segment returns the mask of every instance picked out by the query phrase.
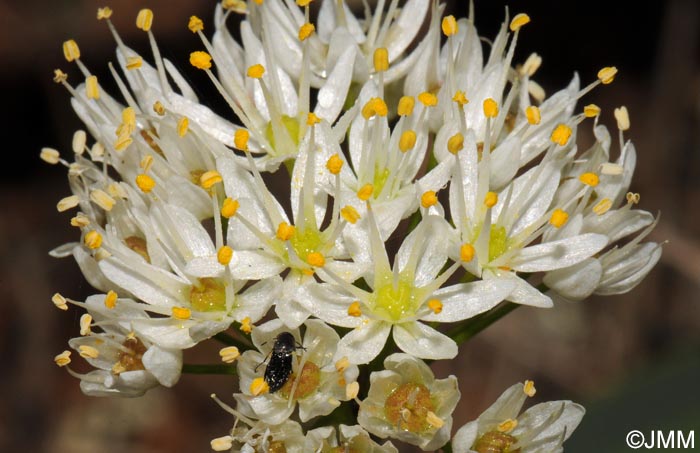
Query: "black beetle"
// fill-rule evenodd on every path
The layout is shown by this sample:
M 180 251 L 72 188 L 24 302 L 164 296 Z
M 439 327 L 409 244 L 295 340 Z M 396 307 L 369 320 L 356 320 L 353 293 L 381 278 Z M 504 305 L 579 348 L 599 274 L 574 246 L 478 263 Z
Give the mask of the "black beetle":
M 267 365 L 264 376 L 264 380 L 268 384 L 270 394 L 278 391 L 287 381 L 292 371 L 292 362 L 294 353 L 298 349 L 303 349 L 303 346 L 297 343 L 293 335 L 288 332 L 282 332 L 275 337 L 273 347 L 268 356 Z M 257 372 L 257 368 L 266 361 L 262 361 L 255 369 Z

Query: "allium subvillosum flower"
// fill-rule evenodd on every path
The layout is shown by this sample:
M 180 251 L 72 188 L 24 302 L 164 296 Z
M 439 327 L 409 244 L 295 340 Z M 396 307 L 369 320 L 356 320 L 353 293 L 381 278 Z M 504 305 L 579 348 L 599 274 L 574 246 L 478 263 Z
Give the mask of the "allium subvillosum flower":
M 351 426 L 340 424 L 337 433 L 335 428 L 331 426 L 326 426 L 312 430 L 307 433 L 304 451 L 323 453 L 359 452 L 368 453 L 398 453 L 397 449 L 392 443 L 388 441 L 381 445 L 373 441 L 368 433 L 359 425 Z
M 273 453 L 277 452 L 300 453 L 308 451 L 304 449 L 306 439 L 301 426 L 298 422 L 287 420 L 277 425 L 269 425 L 261 421 L 252 420 L 233 410 L 228 408 L 236 417 L 236 422 L 229 435 L 213 439 L 210 444 L 213 451 L 219 451 L 248 453 L 267 452 Z
M 552 453 L 563 452 L 563 442 L 569 438 L 580 422 L 585 412 L 583 407 L 570 401 L 555 401 L 538 404 L 521 413 L 522 407 L 528 396 L 534 396 L 535 390 L 532 381 L 526 381 L 525 384 L 515 384 L 504 392 L 493 405 L 479 416 L 477 420 L 468 423 L 459 429 L 452 440 L 453 452 L 458 453 L 484 453 L 507 452 L 532 453 Z
M 123 396 L 130 397 L 141 396 L 148 390 L 159 385 L 171 387 L 179 380 L 182 366 L 182 351 L 165 349 L 138 335 L 128 327 L 131 321 L 149 318 L 144 310 L 136 303 L 127 299 L 119 299 L 114 293 L 90 296 L 84 303 L 72 301 L 70 302 L 86 309 L 88 313 L 81 317 L 81 336 L 69 340 L 69 345 L 96 369 L 84 374 L 74 372 L 69 369 L 70 373 L 81 380 L 81 389 L 85 394 L 93 396 Z
M 381 438 L 391 437 L 418 446 L 424 450 L 433 450 L 442 446 L 449 440 L 452 423 L 452 413 L 459 399 L 460 394 L 455 375 L 444 379 L 436 379 L 428 366 L 422 361 L 406 354 L 397 353 L 391 355 L 384 360 L 385 370 L 371 373 L 370 378 L 370 388 L 367 398 L 360 403 L 358 421 L 363 428 Z
M 238 411 L 249 417 L 259 419 L 266 423 L 274 425 L 281 423 L 290 417 L 298 402 L 299 406 L 299 420 L 305 422 L 316 416 L 329 414 L 343 402 L 355 397 L 348 392 L 348 386 L 354 386 L 358 375 L 358 367 L 350 364 L 347 359 L 335 359 L 339 337 L 335 331 L 319 320 L 308 319 L 305 324 L 306 329 L 300 350 L 300 357 L 293 359 L 293 372 L 282 388 L 273 393 L 268 392 L 263 376 L 266 368 L 259 365 L 266 360 L 278 334 L 288 330 L 278 318 L 255 328 L 252 333 L 252 341 L 259 352 L 252 350 L 244 352 L 238 362 L 239 383 L 241 392 L 233 395 L 238 402 Z M 299 341 L 299 331 L 292 331 L 293 336 Z

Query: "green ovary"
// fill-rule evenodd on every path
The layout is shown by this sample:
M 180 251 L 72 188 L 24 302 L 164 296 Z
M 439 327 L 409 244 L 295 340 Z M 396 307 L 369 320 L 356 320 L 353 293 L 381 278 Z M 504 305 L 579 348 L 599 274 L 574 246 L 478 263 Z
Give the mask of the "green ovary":
M 204 312 L 223 311 L 226 309 L 226 298 L 224 285 L 212 278 L 203 278 L 199 280 L 199 285 L 193 285 L 190 291 L 190 301 L 192 308 L 196 311 Z
M 493 261 L 507 251 L 507 235 L 505 227 L 500 226 L 496 225 L 492 225 L 490 230 L 489 251 L 489 261 Z
M 290 137 L 295 145 L 299 145 L 299 125 L 296 119 L 292 117 L 285 115 L 281 115 L 282 123 L 285 127 Z M 272 122 L 268 123 L 266 128 L 265 133 L 266 138 L 272 147 L 276 152 L 280 151 L 276 147 L 275 139 L 272 124 Z M 281 153 L 282 154 L 287 154 L 296 153 L 296 149 L 291 152 Z
M 390 174 L 389 169 L 385 168 L 381 171 L 379 168 L 375 168 L 375 172 L 373 184 L 374 189 L 373 194 L 374 198 L 377 198 L 382 191 L 385 185 Z
M 376 287 L 374 294 L 375 298 L 372 310 L 377 316 L 389 321 L 400 321 L 415 313 L 419 305 L 419 301 L 415 294 L 414 286 L 403 279 L 399 279 L 398 284 L 394 284 L 392 276 L 384 279 L 384 283 Z
M 306 227 L 303 232 L 296 231 L 292 238 L 289 240 L 296 254 L 304 261 L 306 261 L 308 254 L 314 252 L 318 252 L 323 240 L 320 233 L 314 228 Z

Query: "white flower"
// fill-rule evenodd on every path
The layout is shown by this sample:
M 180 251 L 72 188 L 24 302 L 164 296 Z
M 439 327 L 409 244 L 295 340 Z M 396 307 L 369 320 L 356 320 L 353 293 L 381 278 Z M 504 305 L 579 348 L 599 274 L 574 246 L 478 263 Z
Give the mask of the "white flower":
M 452 423 L 452 413 L 460 397 L 456 377 L 450 376 L 445 379 L 436 379 L 428 366 L 420 360 L 406 354 L 397 353 L 386 358 L 384 362 L 385 370 L 371 373 L 370 378 L 370 388 L 367 398 L 361 402 L 358 417 L 359 424 L 371 433 L 381 438 L 391 437 L 418 446 L 424 450 L 434 450 L 444 445 L 449 439 Z
M 341 424 L 337 434 L 334 427 L 328 426 L 314 429 L 307 432 L 305 446 L 305 451 L 321 453 L 342 452 L 348 451 L 352 452 L 375 453 L 398 453 L 398 451 L 389 440 L 381 445 L 378 444 L 371 439 L 369 434 L 359 425 L 351 426 Z
M 269 425 L 260 421 L 253 421 L 241 416 L 229 435 L 212 440 L 211 445 L 214 451 L 228 451 L 235 453 L 275 452 L 280 451 L 290 453 L 303 453 L 307 451 L 304 447 L 305 437 L 300 424 L 291 420 L 287 420 L 278 425 Z
M 84 374 L 70 372 L 81 380 L 81 389 L 85 394 L 93 396 L 105 396 L 110 395 L 132 397 L 143 395 L 146 391 L 159 385 L 171 387 L 179 380 L 182 366 L 182 351 L 163 348 L 134 333 L 128 326 L 130 320 L 147 319 L 145 311 L 140 308 L 139 304 L 127 299 L 117 299 L 115 295 L 91 295 L 84 303 L 72 302 L 86 308 L 89 314 L 81 317 L 81 328 L 83 336 L 71 339 L 68 344 L 97 369 Z M 100 328 L 102 332 L 93 332 L 92 328 Z M 110 303 L 112 308 L 106 306 L 107 299 L 111 299 Z
M 396 345 L 403 351 L 416 357 L 431 359 L 453 358 L 457 353 L 457 345 L 453 340 L 423 322 L 453 322 L 469 318 L 494 307 L 515 289 L 512 283 L 504 280 L 463 283 L 442 287 L 460 264 L 456 263 L 441 273 L 443 267 L 447 261 L 446 222 L 438 216 L 428 216 L 405 239 L 394 261 L 393 270 L 370 210 L 368 220 L 369 235 L 364 246 L 368 249 L 374 267 L 364 278 L 371 290 L 367 291 L 343 282 L 326 270 L 318 272 L 329 283 L 302 288 L 300 299 L 312 314 L 331 324 L 354 329 L 342 338 L 338 346 L 338 356 L 346 356 L 354 363 L 368 363 L 381 352 L 391 330 Z
M 276 425 L 288 419 L 298 402 L 300 421 L 305 422 L 316 416 L 329 414 L 344 401 L 350 400 L 345 387 L 357 379 L 358 367 L 334 359 L 339 338 L 335 331 L 320 321 L 311 319 L 305 322 L 306 330 L 303 341 L 299 342 L 304 348 L 299 359 L 293 359 L 293 372 L 283 387 L 276 392 L 253 395 L 251 389 L 252 384 L 261 380 L 265 369 L 258 365 L 265 362 L 278 334 L 287 330 L 280 320 L 276 319 L 255 328 L 252 333 L 252 340 L 259 352 L 253 350 L 245 351 L 238 361 L 239 386 L 242 392 L 234 395 L 239 404 L 238 410 L 248 416 L 257 418 L 271 425 Z M 292 331 L 293 336 L 299 341 L 299 331 Z
M 583 407 L 570 401 L 556 401 L 538 404 L 521 413 L 522 406 L 528 395 L 534 395 L 534 388 L 530 380 L 524 384 L 515 384 L 504 392 L 492 406 L 480 415 L 478 419 L 468 423 L 459 429 L 452 440 L 453 452 L 458 453 L 484 453 L 514 451 L 525 453 L 554 453 L 563 452 L 563 443 L 573 432 L 580 422 L 585 412 Z

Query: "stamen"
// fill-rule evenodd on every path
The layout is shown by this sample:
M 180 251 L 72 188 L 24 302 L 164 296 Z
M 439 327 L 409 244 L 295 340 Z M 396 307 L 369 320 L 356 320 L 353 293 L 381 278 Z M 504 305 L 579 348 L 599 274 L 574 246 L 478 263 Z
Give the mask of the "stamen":
M 450 15 L 443 18 L 441 26 L 443 34 L 448 37 L 452 36 L 458 33 L 458 29 L 459 29 L 457 21 L 453 15 Z
M 192 314 L 190 309 L 185 307 L 172 307 L 171 311 L 173 319 L 174 318 L 180 320 L 186 320 L 190 319 Z
M 222 348 L 219 352 L 222 361 L 226 363 L 233 363 L 240 355 L 239 349 L 233 345 L 228 347 Z
M 470 262 L 474 257 L 475 253 L 475 249 L 473 245 L 466 243 L 460 247 L 460 257 L 461 261 L 466 262 Z
M 322 121 L 321 120 L 317 115 L 312 112 L 311 112 L 307 114 L 307 119 L 306 123 L 308 126 L 312 126 L 320 123 Z
M 40 158 L 47 163 L 54 165 L 60 162 L 60 152 L 52 148 L 46 148 L 46 147 L 41 150 L 40 154 Z
M 417 138 L 415 131 L 411 130 L 405 130 L 402 134 L 399 140 L 399 147 L 400 151 L 404 153 L 414 148 Z
M 81 316 L 79 323 L 80 325 L 80 335 L 82 336 L 86 336 L 90 334 L 91 332 L 91 326 L 93 319 L 91 315 L 87 313 L 86 313 Z
M 331 156 L 326 163 L 326 167 L 329 171 L 331 173 L 335 175 L 339 174 L 344 163 L 344 162 L 337 153 Z
M 498 116 L 499 111 L 498 104 L 493 98 L 488 98 L 483 101 L 483 107 L 484 115 L 488 118 L 494 118 Z
M 265 69 L 263 65 L 259 64 L 255 64 L 255 65 L 250 66 L 247 71 L 247 76 L 251 78 L 258 79 L 262 78 L 265 72 Z
M 428 423 L 432 426 L 437 429 L 439 429 L 446 423 L 433 412 L 432 411 L 428 411 L 426 415 L 426 422 Z
M 410 116 L 413 112 L 414 107 L 415 103 L 415 98 L 412 96 L 402 96 L 399 101 L 397 111 L 398 115 L 403 117 Z
M 210 69 L 212 65 L 212 59 L 211 55 L 206 52 L 202 51 L 196 51 L 191 53 L 190 54 L 190 64 L 195 67 L 203 70 Z
M 584 184 L 593 187 L 597 186 L 599 183 L 599 177 L 594 173 L 588 172 L 579 176 L 579 180 Z
M 345 356 L 335 362 L 335 368 L 337 372 L 342 373 L 351 365 L 347 356 Z
M 608 84 L 612 83 L 618 71 L 616 67 L 605 67 L 600 70 L 597 75 L 600 82 L 604 84 Z
M 524 393 L 529 397 L 533 397 L 536 393 L 536 389 L 533 381 L 529 380 L 526 380 L 524 384 L 523 389 Z
M 149 193 L 155 188 L 156 184 L 155 180 L 147 174 L 140 174 L 136 176 L 135 182 L 138 188 L 145 193 Z
M 624 167 L 618 163 L 605 162 L 600 165 L 600 170 L 601 174 L 610 175 L 614 176 L 624 174 Z
M 540 123 L 541 119 L 541 113 L 539 108 L 535 106 L 528 106 L 526 109 L 526 115 L 528 123 L 532 125 L 537 125 Z
M 226 198 L 223 202 L 221 209 L 221 215 L 225 218 L 230 218 L 234 216 L 239 208 L 240 204 L 238 200 L 234 200 L 230 198 Z
M 258 396 L 269 392 L 269 386 L 265 380 L 261 377 L 257 377 L 252 381 L 249 389 L 250 393 L 254 396 Z
M 57 212 L 63 212 L 78 206 L 80 201 L 78 195 L 71 195 L 60 200 L 57 204 Z
M 530 18 L 527 14 L 523 13 L 519 13 L 514 17 L 510 23 L 509 27 L 512 32 L 516 32 L 523 26 L 530 22 Z
M 469 101 L 466 96 L 466 95 L 463 91 L 459 90 L 458 89 L 452 99 L 455 102 L 459 105 L 462 106 L 466 105 Z
M 127 70 L 131 70 L 138 69 L 142 67 L 143 61 L 142 57 L 138 56 L 129 56 L 131 57 L 127 57 L 126 64 L 126 68 Z
M 99 357 L 99 352 L 95 347 L 87 345 L 80 345 L 78 349 L 79 349 L 79 353 L 81 357 L 88 359 L 95 359 Z
M 564 124 L 559 124 L 553 131 L 550 137 L 552 142 L 556 143 L 560 146 L 565 146 L 568 142 L 572 134 L 572 129 L 568 126 Z
M 69 62 L 72 62 L 80 58 L 80 50 L 76 42 L 72 39 L 63 42 L 63 51 L 65 59 Z
M 323 267 L 325 264 L 325 258 L 322 253 L 316 252 L 312 252 L 307 255 L 307 263 L 315 267 Z
M 550 218 L 549 223 L 556 228 L 560 228 L 562 226 L 567 222 L 569 217 L 568 213 L 560 209 L 555 209 Z
M 521 75 L 526 75 L 530 77 L 534 75 L 537 70 L 538 70 L 542 63 L 542 57 L 535 53 L 531 53 L 521 67 L 519 71 Z
M 373 60 L 374 68 L 375 72 L 386 72 L 389 68 L 389 62 L 388 51 L 385 47 L 380 47 L 375 50 L 373 56 Z
M 439 314 L 442 310 L 443 309 L 443 305 L 440 300 L 436 299 L 430 299 L 427 303 L 428 308 L 434 312 L 435 314 Z
M 630 127 L 630 121 L 628 111 L 625 105 L 621 107 L 614 109 L 614 115 L 617 121 L 617 126 L 620 131 L 627 131 Z
M 423 92 L 418 95 L 418 99 L 424 106 L 428 107 L 432 107 L 437 105 L 438 103 L 438 97 L 433 94 L 429 92 Z
M 486 194 L 484 201 L 484 205 L 488 208 L 491 208 L 497 204 L 498 200 L 498 194 L 494 192 L 490 191 Z
M 626 195 L 626 199 L 629 205 L 630 204 L 638 204 L 640 201 L 640 195 L 641 194 L 637 193 L 628 192 Z
M 386 104 L 383 99 L 375 97 L 370 99 L 364 106 L 362 109 L 362 115 L 367 121 L 374 116 L 377 115 L 384 117 L 388 114 L 388 109 Z
M 98 8 L 97 13 L 97 19 L 100 20 L 104 20 L 108 19 L 112 16 L 113 10 L 109 7 L 101 7 L 103 8 Z
M 189 126 L 189 121 L 187 117 L 181 117 L 177 124 L 177 132 L 179 137 L 183 137 L 187 134 Z
M 312 24 L 307 22 L 302 25 L 299 29 L 298 33 L 298 37 L 300 41 L 304 41 L 315 32 L 315 26 Z
M 153 165 L 154 159 L 152 155 L 151 154 L 147 154 L 141 161 L 139 165 L 145 172 L 149 171 L 152 165 Z
M 585 106 L 583 111 L 585 116 L 588 118 L 592 118 L 597 116 L 599 115 L 601 111 L 600 107 L 594 104 L 589 104 Z
M 210 446 L 213 451 L 230 451 L 233 447 L 233 437 L 229 435 L 224 436 L 210 440 Z
M 517 426 L 518 424 L 517 420 L 512 419 L 508 419 L 497 425 L 496 429 L 500 432 L 505 433 L 509 433 L 514 430 Z
M 425 192 L 424 192 L 421 197 L 421 206 L 426 209 L 438 203 L 438 199 L 435 191 L 430 190 Z
M 136 26 L 140 29 L 147 32 L 151 29 L 153 18 L 153 13 L 151 9 L 144 8 L 139 11 L 137 15 L 136 22 Z
M 248 151 L 248 143 L 250 135 L 247 129 L 237 129 L 234 134 L 234 146 L 238 149 L 244 151 Z
M 219 263 L 225 266 L 229 264 L 232 258 L 233 254 L 233 249 L 229 246 L 224 245 L 218 250 L 217 255 L 217 259 Z
M 599 216 L 604 214 L 609 211 L 612 207 L 612 200 L 608 198 L 603 198 L 603 199 L 599 201 L 596 205 L 593 206 L 592 210 L 595 214 Z
M 290 225 L 286 222 L 281 222 L 278 226 L 277 233 L 276 231 L 276 236 L 279 240 L 284 241 L 290 240 L 293 236 L 295 232 L 295 227 Z
M 60 367 L 63 367 L 71 363 L 71 358 L 70 360 L 71 352 L 72 351 L 64 350 L 63 352 L 55 356 L 54 359 L 55 364 Z
M 368 183 L 363 186 L 360 189 L 357 193 L 358 198 L 363 201 L 367 201 L 372 195 L 374 189 L 372 183 Z
M 66 298 L 59 293 L 55 293 L 52 297 L 51 299 L 54 305 L 61 310 L 66 311 L 68 308 L 67 302 Z
M 98 81 L 96 76 L 92 75 L 86 78 L 85 86 L 86 90 L 86 95 L 88 99 L 93 99 L 97 100 L 100 97 Z
M 194 15 L 190 17 L 188 24 L 188 29 L 192 32 L 194 33 L 199 32 L 204 30 L 204 25 L 202 20 L 198 17 Z
M 456 154 L 464 148 L 464 136 L 459 132 L 449 138 L 447 144 L 448 151 L 453 154 Z
M 68 77 L 64 72 L 59 69 L 55 69 L 54 71 L 54 75 L 53 80 L 55 83 L 65 83 Z
M 223 179 L 219 172 L 215 170 L 209 170 L 201 175 L 200 179 L 200 183 L 201 187 L 207 190 L 214 186 L 214 185 L 223 181 Z
M 102 237 L 96 230 L 92 230 L 85 234 L 84 243 L 88 248 L 93 250 L 97 249 L 101 246 L 102 242 Z
M 362 314 L 360 303 L 359 301 L 355 301 L 350 304 L 350 305 L 348 309 L 348 315 L 354 317 L 360 317 Z
M 345 393 L 346 399 L 350 400 L 351 399 L 355 399 L 359 393 L 359 391 L 360 387 L 358 382 L 354 380 L 354 382 L 347 384 L 345 389 Z
M 252 322 L 250 318 L 251 317 L 245 317 L 241 322 L 240 330 L 244 333 L 249 334 L 252 332 L 253 326 Z
M 118 296 L 116 292 L 112 290 L 109 290 L 104 300 L 104 304 L 106 308 L 110 309 L 110 310 L 115 308 Z
M 347 205 L 340 210 L 340 214 L 348 223 L 354 224 L 360 219 L 360 215 L 354 207 L 350 205 Z
M 70 224 L 75 227 L 82 228 L 87 227 L 90 223 L 90 221 L 88 217 L 82 214 L 79 214 L 72 218 L 71 219 Z
M 163 105 L 160 101 L 156 101 L 153 105 L 153 111 L 160 116 L 162 116 L 164 115 L 166 111 L 164 106 Z

